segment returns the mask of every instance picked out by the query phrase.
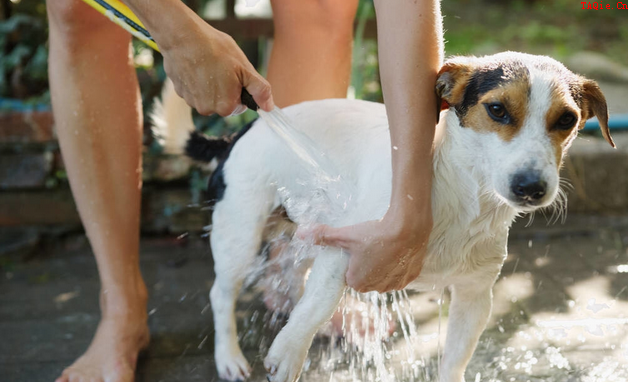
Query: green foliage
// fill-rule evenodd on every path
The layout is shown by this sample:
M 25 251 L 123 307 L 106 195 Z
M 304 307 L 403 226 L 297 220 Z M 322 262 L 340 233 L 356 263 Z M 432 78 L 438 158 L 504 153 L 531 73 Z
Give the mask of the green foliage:
M 625 42 L 628 34 L 625 13 L 620 10 L 603 10 L 597 11 L 583 10 L 580 2 L 569 0 L 538 1 L 526 0 L 502 1 L 478 0 L 451 0 L 442 2 L 444 20 L 447 54 L 487 54 L 507 50 L 517 50 L 532 53 L 549 55 L 562 59 L 580 50 L 593 50 L 607 55 L 612 59 L 619 62 L 628 62 L 628 52 L 625 48 Z
M 47 53 L 46 44 L 47 38 L 45 5 L 43 1 L 31 2 L 24 1 L 17 4 L 12 4 L 9 8 L 4 10 L 5 19 L 0 21 L 0 96 L 21 99 L 33 102 L 48 98 L 47 91 Z
M 366 0 L 359 3 L 357 14 L 357 27 L 355 32 L 352 63 L 351 87 L 354 91 L 355 98 L 382 102 L 382 96 L 381 87 L 379 83 L 379 72 L 377 42 L 370 40 L 364 40 L 363 35 L 366 21 L 374 17 L 374 7 L 371 0 Z

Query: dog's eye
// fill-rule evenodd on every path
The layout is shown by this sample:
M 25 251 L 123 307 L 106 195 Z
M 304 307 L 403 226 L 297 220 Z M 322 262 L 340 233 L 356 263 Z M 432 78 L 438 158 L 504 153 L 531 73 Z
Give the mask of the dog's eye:
M 508 123 L 509 116 L 504 106 L 500 103 L 493 103 L 489 104 L 484 104 L 490 117 L 494 120 L 501 123 Z
M 557 122 L 555 126 L 556 129 L 563 130 L 567 130 L 571 129 L 574 125 L 577 119 L 575 115 L 570 112 L 566 112 L 568 113 L 563 114 Z

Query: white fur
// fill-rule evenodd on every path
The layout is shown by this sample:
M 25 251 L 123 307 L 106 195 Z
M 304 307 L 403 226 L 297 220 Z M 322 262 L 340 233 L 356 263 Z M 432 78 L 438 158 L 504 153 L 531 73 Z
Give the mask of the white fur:
M 453 312 L 449 322 L 456 341 L 448 341 L 445 350 L 442 381 L 462 381 L 463 372 L 489 316 L 491 303 L 491 288 L 505 258 L 507 231 L 516 211 L 498 199 L 484 185 L 488 183 L 484 166 L 476 166 L 481 155 L 466 143 L 480 138 L 469 129 L 461 129 L 454 113 L 444 112 L 442 125 L 448 124 L 446 135 L 436 151 L 434 161 L 435 176 L 432 194 L 434 225 L 422 274 L 409 288 L 425 290 L 453 285 L 454 295 Z M 298 222 L 300 218 L 277 190 L 282 187 L 291 196 L 309 193 L 302 186 L 303 171 L 286 147 L 261 119 L 235 146 L 224 168 L 226 190 L 223 198 L 215 207 L 211 240 L 217 278 L 211 293 L 216 329 L 216 358 L 221 377 L 237 374 L 238 370 L 228 365 L 242 364 L 242 355 L 236 351 L 237 341 L 233 306 L 243 280 L 258 251 L 265 222 L 272 210 L 283 204 L 292 220 Z M 313 139 L 338 167 L 346 179 L 357 185 L 358 195 L 352 196 L 359 208 L 351 209 L 339 221 L 318 221 L 326 224 L 343 225 L 381 218 L 387 210 L 391 191 L 390 142 L 384 105 L 361 101 L 326 100 L 299 104 L 284 110 L 299 128 Z M 337 306 L 345 286 L 344 275 L 348 264 L 346 256 L 337 248 L 326 248 L 324 257 L 318 253 L 303 296 L 291 314 L 291 319 L 272 345 L 265 364 L 274 376 L 273 381 L 294 381 L 299 374 L 314 333 L 330 317 Z M 328 272 L 319 283 L 319 272 Z
M 149 116 L 152 126 L 152 131 L 159 144 L 163 147 L 165 153 L 170 154 L 183 154 L 189 132 L 196 130 L 192 118 L 191 109 L 183 99 L 177 95 L 174 89 L 174 85 L 171 80 L 167 79 L 163 85 L 162 96 L 161 100 L 155 99 L 153 109 Z
M 440 382 L 463 382 L 465 370 L 490 315 L 492 300 L 492 288 L 507 255 L 507 236 L 512 220 L 522 210 L 509 201 L 509 178 L 523 166 L 537 166 L 547 178 L 550 190 L 543 204 L 547 205 L 555 197 L 558 186 L 558 168 L 551 143 L 545 132 L 544 117 L 550 105 L 550 88 L 552 79 L 535 69 L 531 69 L 531 101 L 523 129 L 509 142 L 504 142 L 494 133 L 479 133 L 468 127 L 462 128 L 455 112 L 443 111 L 438 129 L 444 129 L 444 137 L 435 149 L 432 199 L 433 225 L 423 269 L 410 288 L 422 290 L 452 286 L 453 294 Z M 234 380 L 248 377 L 249 367 L 238 345 L 234 307 L 241 285 L 259 249 L 266 220 L 274 209 L 283 205 L 292 221 L 300 223 L 304 213 L 285 198 L 310 198 L 312 191 L 304 181 L 309 175 L 294 156 L 263 120 L 258 120 L 248 133 L 237 142 L 224 166 L 225 195 L 214 207 L 211 243 L 215 264 L 216 280 L 210 294 L 214 313 L 216 336 L 216 364 L 221 378 Z M 336 166 L 346 180 L 355 185 L 356 195 L 351 195 L 354 206 L 341 213 L 340 219 L 330 220 L 322 214 L 317 222 L 339 226 L 381 218 L 387 210 L 391 192 L 391 165 L 390 142 L 386 113 L 383 105 L 354 100 L 322 100 L 295 105 L 284 109 L 298 129 L 310 137 Z M 346 286 L 344 277 L 348 264 L 347 256 L 338 249 L 313 247 L 315 261 L 303 295 L 291 314 L 289 321 L 272 344 L 265 365 L 273 382 L 292 382 L 297 379 L 313 337 L 320 326 L 331 317 Z M 168 134 L 176 147 L 187 137 L 189 126 L 179 122 Z M 174 111 L 171 115 L 180 117 L 183 111 Z

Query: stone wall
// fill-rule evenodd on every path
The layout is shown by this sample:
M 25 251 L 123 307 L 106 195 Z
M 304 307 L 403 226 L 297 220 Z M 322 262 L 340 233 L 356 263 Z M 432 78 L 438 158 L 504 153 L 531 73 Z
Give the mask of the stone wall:
M 0 226 L 5 232 L 20 227 L 33 227 L 44 232 L 56 233 L 80 230 L 81 225 L 65 173 L 64 165 L 54 133 L 51 111 L 30 111 L 26 112 L 0 112 Z M 185 158 L 151 154 L 146 148 L 143 155 L 144 179 L 142 210 L 142 232 L 147 233 L 178 233 L 202 231 L 209 221 L 208 212 L 202 209 L 202 190 L 198 187 L 191 187 L 190 177 L 191 163 Z M 204 175 L 197 172 L 194 178 L 198 184 Z

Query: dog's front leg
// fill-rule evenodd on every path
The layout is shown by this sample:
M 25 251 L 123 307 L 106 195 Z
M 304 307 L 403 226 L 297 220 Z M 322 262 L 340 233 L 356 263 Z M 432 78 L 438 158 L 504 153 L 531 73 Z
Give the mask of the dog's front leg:
M 330 319 L 337 307 L 346 287 L 345 276 L 348 265 L 348 256 L 335 248 L 324 248 L 316 255 L 312 269 L 306 284 L 304 294 L 290 315 L 288 322 L 275 339 L 264 362 L 266 368 L 268 372 L 268 380 L 274 382 L 292 382 L 298 379 L 308 351 L 314 336 L 319 328 Z
M 452 302 L 449 310 L 448 331 L 442 362 L 441 373 L 439 377 L 440 382 L 464 382 L 464 374 L 466 367 L 472 356 L 480 337 L 489 319 L 492 307 L 492 282 L 488 284 L 483 280 L 479 282 L 458 283 L 452 287 Z

